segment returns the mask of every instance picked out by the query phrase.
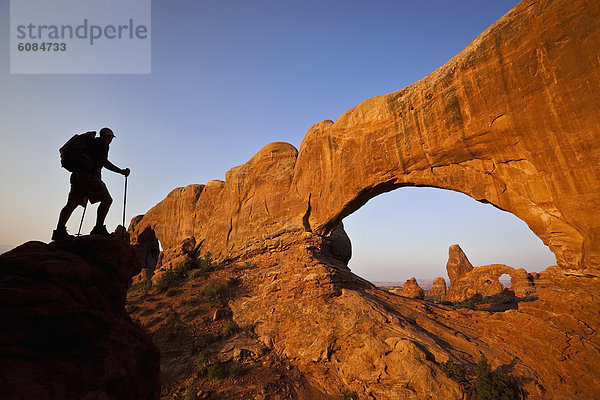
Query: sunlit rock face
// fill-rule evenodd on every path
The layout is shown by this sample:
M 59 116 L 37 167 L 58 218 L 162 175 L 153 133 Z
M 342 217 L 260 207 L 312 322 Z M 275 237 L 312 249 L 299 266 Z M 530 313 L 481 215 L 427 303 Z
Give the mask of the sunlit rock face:
M 431 289 L 425 291 L 425 296 L 438 300 L 442 298 L 446 295 L 447 291 L 446 280 L 442 277 L 436 277 L 433 282 Z
M 459 245 L 454 245 L 449 247 L 449 259 L 446 266 L 448 275 L 450 278 L 450 289 L 445 293 L 444 300 L 456 302 L 471 299 L 477 296 L 482 297 L 498 295 L 505 291 L 503 284 L 498 280 L 502 275 L 506 274 L 511 277 L 511 290 L 514 295 L 521 298 L 527 298 L 535 295 L 534 277 L 522 268 L 516 269 L 506 265 L 500 264 L 495 264 L 478 267 L 473 267 Z
M 458 244 L 456 244 L 449 247 L 449 258 L 446 267 L 447 271 L 451 284 L 458 279 L 472 271 L 474 267 L 472 265 L 463 251 Z
M 598 4 L 593 0 L 575 2 L 557 1 L 550 3 L 523 1 L 465 48 L 461 53 L 430 75 L 403 90 L 369 99 L 343 114 L 336 122 L 322 122 L 310 129 L 301 146 L 292 187 L 305 201 L 311 195 L 312 210 L 309 222 L 314 231 L 325 233 L 375 195 L 405 185 L 431 186 L 459 191 L 481 201 L 490 203 L 521 218 L 555 253 L 559 265 L 571 268 L 596 268 L 600 262 L 599 217 L 600 192 L 599 153 L 600 99 L 595 94 L 600 87 L 597 48 L 600 38 L 597 26 Z
M 484 296 L 491 296 L 502 293 L 505 289 L 499 280 L 500 276 L 507 274 L 511 276 L 511 291 L 518 297 L 524 298 L 534 296 L 535 294 L 534 277 L 523 269 L 516 269 L 506 265 L 500 264 L 493 264 L 475 268 L 469 273 L 452 282 L 451 286 L 444 298 L 450 301 L 462 301 L 472 298 L 477 295 Z
M 509 368 L 522 380 L 531 399 L 589 399 L 600 393 L 600 341 L 595 333 L 599 330 L 600 206 L 600 57 L 600 9 L 596 0 L 557 0 L 550 2 L 527 0 L 520 3 L 442 67 L 405 89 L 368 99 L 342 115 L 337 121 L 322 121 L 310 127 L 298 151 L 287 143 L 269 143 L 249 161 L 228 171 L 225 180 L 175 189 L 161 203 L 133 222 L 129 229 L 133 240 L 150 228 L 164 247 L 162 266 L 170 262 L 168 254 L 178 256 L 181 243 L 194 238 L 193 258 L 209 252 L 220 261 L 232 260 L 253 262 L 262 267 L 247 273 L 252 288 L 242 302 L 232 306 L 236 322 L 252 324 L 263 341 L 291 359 L 326 392 L 340 394 L 345 387 L 378 398 L 393 398 L 394 393 L 410 398 L 461 398 L 459 387 L 442 380 L 438 364 L 450 358 L 473 364 L 483 352 L 496 366 Z M 351 254 L 350 242 L 340 226 L 341 221 L 376 195 L 405 186 L 428 186 L 458 191 L 507 211 L 524 220 L 556 256 L 558 267 L 549 268 L 534 279 L 535 298 L 507 312 L 463 311 L 379 292 L 347 270 L 346 264 Z M 514 271 L 515 278 L 523 291 L 531 289 L 526 274 Z M 466 264 L 452 272 L 462 277 Z
M 401 295 L 406 297 L 418 299 L 424 299 L 424 291 L 418 284 L 414 277 L 405 282 L 402 288 Z

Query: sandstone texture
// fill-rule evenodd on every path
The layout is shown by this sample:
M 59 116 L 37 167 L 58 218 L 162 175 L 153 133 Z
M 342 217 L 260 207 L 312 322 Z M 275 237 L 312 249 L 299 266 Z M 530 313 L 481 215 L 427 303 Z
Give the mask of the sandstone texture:
M 512 290 L 517 297 L 525 298 L 535 295 L 534 278 L 523 269 L 517 269 L 501 264 L 493 264 L 475 268 L 470 272 L 451 282 L 451 286 L 444 297 L 445 300 L 452 301 L 462 301 L 470 299 L 478 295 L 484 297 L 499 294 L 506 290 Z M 505 274 L 511 275 L 511 284 L 510 289 L 505 289 L 498 279 Z
M 283 235 L 281 248 L 248 259 L 256 268 L 248 270 L 242 277 L 245 295 L 230 303 L 235 321 L 241 326 L 251 326 L 265 344 L 288 359 L 302 371 L 312 384 L 333 397 L 345 391 L 356 392 L 360 398 L 393 399 L 462 399 L 464 394 L 457 383 L 447 378 L 438 366 L 449 359 L 473 367 L 483 352 L 496 370 L 508 372 L 519 379 L 528 399 L 591 399 L 600 391 L 598 368 L 598 328 L 600 321 L 597 311 L 599 277 L 569 276 L 558 267 L 551 268 L 536 280 L 536 300 L 520 302 L 517 309 L 500 312 L 474 311 L 402 297 L 380 290 L 354 276 L 343 264 L 324 252 L 324 239 L 316 235 L 306 235 L 301 239 L 294 235 Z
M 128 294 L 127 309 L 161 351 L 161 399 L 166 400 L 195 398 L 204 399 L 238 400 L 243 399 L 265 400 L 272 399 L 323 400 L 332 398 L 323 393 L 321 388 L 314 387 L 288 359 L 264 343 L 264 339 L 255 334 L 253 325 L 235 324 L 230 304 L 248 295 L 252 287 L 247 279 L 249 271 L 260 267 L 242 262 L 221 265 L 211 270 L 196 268 L 185 278 L 181 278 L 167 287 L 137 285 L 132 287 Z
M 402 288 L 401 295 L 405 297 L 413 298 L 418 299 L 424 299 L 424 291 L 418 284 L 414 277 L 405 282 Z
M 249 161 L 228 171 L 225 180 L 175 189 L 162 201 L 128 227 L 133 243 L 143 243 L 142 236 L 157 237 L 164 249 L 155 267 L 157 273 L 210 253 L 219 261 L 257 264 L 243 277 L 248 294 L 232 302 L 233 319 L 240 324 L 252 325 L 267 347 L 290 359 L 314 385 L 333 396 L 350 389 L 363 398 L 462 399 L 461 387 L 443 375 L 438 365 L 450 359 L 473 366 L 482 353 L 499 369 L 509 371 L 519 378 L 529 399 L 591 399 L 600 393 L 599 285 L 600 281 L 600 96 L 600 23 L 600 6 L 596 0 L 523 1 L 474 40 L 462 52 L 428 76 L 400 91 L 371 98 L 344 113 L 336 122 L 322 121 L 310 127 L 298 151 L 287 143 L 267 144 Z M 501 290 L 494 280 L 499 273 L 510 273 L 515 296 L 528 299 L 504 312 L 462 310 L 387 294 L 352 274 L 346 266 L 351 254 L 350 240 L 343 230 L 342 220 L 376 195 L 407 186 L 428 186 L 458 191 L 518 216 L 554 252 L 558 264 L 535 276 L 501 265 L 473 268 L 458 246 L 451 248 L 448 272 L 451 281 L 448 298 L 463 299 L 478 293 L 488 296 Z
M 447 272 L 449 278 L 451 283 L 461 277 L 471 272 L 474 268 L 463 251 L 458 244 L 456 244 L 449 247 L 449 258 L 446 266 Z
M 121 241 L 109 238 L 87 236 L 61 243 L 46 244 L 39 242 L 28 242 L 0 256 L 0 346 L 0 391 L 2 399 L 54 399 L 59 400 L 78 399 L 159 399 L 159 353 L 151 341 L 131 319 L 125 310 L 126 293 L 132 278 L 140 269 L 134 251 Z

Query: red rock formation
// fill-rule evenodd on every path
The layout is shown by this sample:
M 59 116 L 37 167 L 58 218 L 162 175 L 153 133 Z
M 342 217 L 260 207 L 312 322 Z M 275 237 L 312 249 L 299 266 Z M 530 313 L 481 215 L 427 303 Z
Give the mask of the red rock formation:
M 402 288 L 401 295 L 405 297 L 419 299 L 424 299 L 424 291 L 418 284 L 414 277 L 405 282 Z
M 600 218 L 589 218 L 597 214 L 600 201 L 600 175 L 595 167 L 600 157 L 598 134 L 600 99 L 595 94 L 600 88 L 598 49 L 600 43 L 599 12 L 597 0 L 559 1 L 546 2 L 526 0 L 522 2 L 472 42 L 459 54 L 430 75 L 400 91 L 368 99 L 345 113 L 334 123 L 326 120 L 312 127 L 302 142 L 290 191 L 305 202 L 311 198 L 309 225 L 314 232 L 327 233 L 340 221 L 378 194 L 404 186 L 430 186 L 458 191 L 512 213 L 522 219 L 555 253 L 559 265 L 577 269 L 596 268 L 600 265 Z
M 369 398 L 368 392 L 377 399 L 426 398 L 461 399 L 461 392 L 457 383 L 447 378 L 435 364 L 452 356 L 436 340 L 435 335 L 423 334 L 420 327 L 424 306 L 419 302 L 379 290 L 353 275 L 343 263 L 322 250 L 327 248 L 326 239 L 317 235 L 284 235 L 280 236 L 281 246 L 268 253 L 258 254 L 247 260 L 258 267 L 247 270 L 243 277 L 245 295 L 230 303 L 236 322 L 241 326 L 253 326 L 256 333 L 267 346 L 291 360 L 309 378 L 310 382 L 334 398 L 340 398 L 342 393 L 356 391 L 360 398 Z
M 133 241 L 147 229 L 153 230 L 165 249 L 162 265 L 172 262 L 182 241 L 194 237 L 197 256 L 209 251 L 220 260 L 256 260 L 262 267 L 248 274 L 255 287 L 249 297 L 232 307 L 236 321 L 255 325 L 259 336 L 273 348 L 294 360 L 310 378 L 333 394 L 345 384 L 366 397 L 369 392 L 378 398 L 460 398 L 458 386 L 444 380 L 437 365 L 450 357 L 474 363 L 482 351 L 496 366 L 509 366 L 524 383 L 531 399 L 589 399 L 600 393 L 600 357 L 598 285 L 600 266 L 600 172 L 600 142 L 598 134 L 600 123 L 600 59 L 596 56 L 600 43 L 600 8 L 596 0 L 525 1 L 519 4 L 438 70 L 403 90 L 369 99 L 343 114 L 336 122 L 324 121 L 311 126 L 298 151 L 287 143 L 273 143 L 262 148 L 250 161 L 227 172 L 226 179 L 174 190 L 167 198 L 129 226 Z M 521 217 L 554 253 L 560 268 L 549 269 L 534 281 L 538 300 L 519 303 L 519 309 L 500 313 L 459 311 L 380 293 L 347 271 L 349 243 L 340 230 L 340 221 L 378 194 L 406 186 L 429 186 L 458 191 Z M 471 270 L 481 291 L 487 291 L 483 278 L 506 267 Z M 514 286 L 528 291 L 530 278 L 515 270 Z M 460 290 L 452 280 L 450 292 Z
M 327 235 L 335 229 L 341 220 L 378 194 L 405 186 L 431 186 L 458 191 L 512 213 L 523 219 L 556 255 L 559 265 L 576 269 L 597 268 L 600 264 L 600 219 L 589 217 L 597 214 L 600 201 L 600 179 L 595 168 L 600 157 L 598 134 L 600 99 L 594 94 L 600 89 L 599 60 L 595 56 L 600 40 L 600 32 L 595 21 L 599 13 L 596 0 L 561 1 L 549 3 L 524 1 L 477 38 L 458 55 L 430 75 L 400 91 L 368 99 L 345 113 L 336 122 L 322 121 L 309 129 L 298 152 L 289 144 L 273 143 L 264 147 L 247 163 L 228 171 L 225 182 L 216 181 L 175 190 L 145 216 L 133 233 L 151 225 L 165 248 L 173 247 L 186 238 L 194 235 L 198 242 L 204 240 L 213 253 L 228 256 L 249 252 L 263 241 L 284 232 L 307 231 Z
M 142 232 L 137 234 L 135 240 L 131 242 L 131 243 L 139 257 L 142 269 L 154 270 L 157 264 L 160 251 L 159 244 L 154 232 L 150 227 Z M 134 223 L 135 219 L 131 221 Z
M 514 292 L 517 297 L 524 298 L 533 296 L 536 294 L 535 285 L 535 279 L 534 275 L 530 274 L 524 269 L 520 268 L 515 271 L 511 276 L 511 283 L 510 290 Z
M 479 295 L 484 297 L 499 294 L 503 292 L 505 287 L 498 280 L 503 274 L 507 274 L 511 276 L 511 289 L 516 296 L 524 298 L 531 296 L 535 293 L 534 282 L 534 278 L 522 268 L 517 270 L 511 267 L 501 264 L 495 264 L 474 268 L 470 263 L 461 248 L 457 245 L 452 245 L 449 250 L 449 259 L 447 265 L 447 272 L 451 281 L 451 285 L 444 298 L 444 300 L 457 302 L 467 300 Z
M 281 246 L 268 253 L 258 254 L 247 260 L 258 267 L 246 271 L 243 276 L 244 296 L 229 304 L 239 326 L 252 326 L 259 338 L 277 353 L 286 357 L 304 373 L 312 384 L 331 395 L 345 391 L 356 391 L 361 397 L 368 398 L 368 393 L 378 399 L 417 398 L 462 399 L 460 388 L 440 371 L 437 365 L 450 359 L 460 363 L 476 363 L 483 352 L 495 368 L 503 368 L 519 379 L 530 399 L 590 399 L 600 392 L 600 341 L 597 335 L 600 319 L 597 306 L 599 277 L 569 276 L 558 268 L 542 274 L 536 282 L 538 300 L 518 303 L 518 309 L 504 312 L 479 312 L 426 303 L 386 293 L 371 286 L 351 274 L 342 263 L 320 252 L 325 246 L 322 238 L 316 235 L 282 235 Z
M 117 240 L 95 236 L 77 238 L 70 242 L 47 244 L 30 242 L 0 256 L 0 347 L 0 392 L 5 399 L 43 399 L 47 400 L 92 399 L 159 399 L 159 354 L 152 342 L 131 319 L 125 310 L 125 296 L 132 277 L 141 270 L 135 254 L 130 247 Z
M 196 243 L 194 237 L 191 237 L 186 239 L 177 246 L 166 250 L 160 256 L 150 278 L 154 283 L 158 282 L 163 274 L 167 271 L 182 266 L 189 266 L 194 264 L 197 250 Z
M 433 282 L 432 288 L 425 291 L 425 296 L 439 300 L 446 295 L 447 289 L 446 282 L 444 278 L 440 277 L 436 277 Z
M 447 271 L 451 284 L 458 279 L 473 270 L 473 266 L 472 265 L 458 244 L 456 244 L 449 247 L 449 258 L 446 267 Z

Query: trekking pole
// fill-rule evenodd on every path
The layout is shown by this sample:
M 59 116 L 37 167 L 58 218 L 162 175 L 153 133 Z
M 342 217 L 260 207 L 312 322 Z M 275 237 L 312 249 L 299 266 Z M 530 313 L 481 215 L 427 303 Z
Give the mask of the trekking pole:
M 82 215 L 81 221 L 80 223 L 78 232 L 76 236 L 81 236 L 81 231 L 87 206 L 87 199 L 86 202 L 84 206 L 84 209 Z
M 126 209 L 126 205 L 127 187 L 128 178 L 129 177 L 125 176 L 124 196 L 123 217 L 123 220 L 122 225 L 124 229 L 124 235 L 123 235 L 125 238 L 125 232 L 127 232 L 127 227 L 125 227 Z

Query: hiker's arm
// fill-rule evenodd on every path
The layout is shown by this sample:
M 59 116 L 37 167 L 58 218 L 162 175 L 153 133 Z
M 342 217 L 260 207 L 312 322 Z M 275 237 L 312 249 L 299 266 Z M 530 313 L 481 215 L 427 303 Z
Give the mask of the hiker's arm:
M 104 162 L 104 167 L 113 172 L 121 174 L 127 176 L 129 175 L 130 171 L 128 168 L 124 169 L 121 169 L 116 166 L 109 161 L 107 157 Z

